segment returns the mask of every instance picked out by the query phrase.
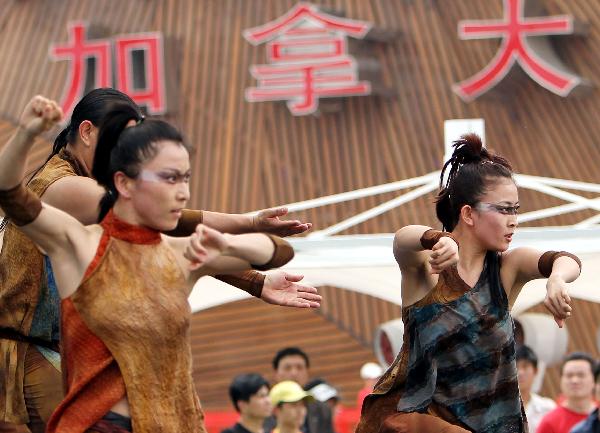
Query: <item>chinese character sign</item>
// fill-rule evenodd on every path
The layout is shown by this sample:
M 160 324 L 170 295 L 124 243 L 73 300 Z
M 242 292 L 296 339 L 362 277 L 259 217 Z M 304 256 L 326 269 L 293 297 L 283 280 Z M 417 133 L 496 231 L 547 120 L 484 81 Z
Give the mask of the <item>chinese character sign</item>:
M 86 82 L 90 73 L 93 78 L 93 88 L 104 87 L 113 87 L 112 72 L 112 53 L 111 48 L 114 42 L 116 60 L 115 83 L 114 87 L 129 95 L 138 105 L 145 105 L 150 114 L 164 114 L 166 110 L 166 100 L 164 84 L 164 63 L 162 33 L 146 33 L 119 36 L 111 40 L 107 39 L 86 40 L 86 24 L 79 22 L 69 25 L 69 41 L 65 44 L 51 44 L 50 55 L 53 60 L 69 60 L 68 83 L 61 104 L 64 113 L 70 114 L 74 106 L 86 90 Z M 94 59 L 94 71 L 87 71 L 90 58 Z
M 365 95 L 371 94 L 371 82 L 359 80 L 357 60 L 348 54 L 347 36 L 362 40 L 371 28 L 370 23 L 347 19 L 323 13 L 314 5 L 300 3 L 283 16 L 264 25 L 244 31 L 244 37 L 254 45 L 266 43 L 268 65 L 251 65 L 250 72 L 257 81 L 257 86 L 246 89 L 245 97 L 248 102 L 271 101 L 287 101 L 288 108 L 295 115 L 306 115 L 316 112 L 320 98 Z
M 488 65 L 481 71 L 472 77 L 454 86 L 453 90 L 465 101 L 470 101 L 491 89 L 504 78 L 516 61 L 528 75 L 541 86 L 561 96 L 566 96 L 577 86 L 582 82 L 581 78 L 569 73 L 551 49 L 535 50 L 535 44 L 529 39 L 553 35 L 565 35 L 574 33 L 573 18 L 570 16 L 524 17 L 525 0 L 504 0 L 504 19 L 500 21 L 495 20 L 475 21 L 460 21 L 458 30 L 460 39 L 479 39 L 502 38 L 500 49 Z

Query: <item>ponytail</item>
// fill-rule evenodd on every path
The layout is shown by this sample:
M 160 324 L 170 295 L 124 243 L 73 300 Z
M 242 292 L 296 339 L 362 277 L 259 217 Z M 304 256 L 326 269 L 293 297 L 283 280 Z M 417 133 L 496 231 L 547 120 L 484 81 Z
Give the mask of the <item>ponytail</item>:
M 138 110 L 128 104 L 118 103 L 112 105 L 100 125 L 98 136 L 98 142 L 95 153 L 92 174 L 99 184 L 105 187 L 107 193 L 101 198 L 99 220 L 101 221 L 118 200 L 118 192 L 114 184 L 114 174 L 120 171 L 130 178 L 137 178 L 141 165 L 146 161 L 154 157 L 159 151 L 158 143 L 162 141 L 172 141 L 183 145 L 183 138 L 176 128 L 164 121 L 152 119 L 145 120 Z M 130 125 L 131 121 L 135 121 L 135 125 Z
M 100 209 L 98 221 L 102 221 L 106 215 L 114 205 L 118 197 L 118 192 L 115 186 L 113 177 L 115 172 L 111 168 L 111 156 L 115 147 L 118 145 L 120 136 L 127 127 L 128 123 L 132 120 L 136 120 L 136 125 L 140 123 L 144 118 L 139 111 L 127 104 L 113 104 L 101 122 L 98 137 L 98 142 L 94 156 L 94 163 L 92 169 L 92 174 L 99 184 L 105 187 L 106 191 L 100 202 Z

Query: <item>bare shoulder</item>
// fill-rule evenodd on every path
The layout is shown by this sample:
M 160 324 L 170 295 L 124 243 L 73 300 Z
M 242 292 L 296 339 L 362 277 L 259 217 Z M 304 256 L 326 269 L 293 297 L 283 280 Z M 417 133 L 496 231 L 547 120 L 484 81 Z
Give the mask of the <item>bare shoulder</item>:
M 77 194 L 86 193 L 91 193 L 97 195 L 102 194 L 104 190 L 94 179 L 83 176 L 66 176 L 57 180 L 50 185 L 44 194 L 44 201 L 49 202 L 49 200 L 54 200 L 60 198 L 60 194 L 65 193 Z
M 536 249 L 528 247 L 519 247 L 517 248 L 511 249 L 501 253 L 502 265 L 502 269 L 510 269 L 516 272 L 522 272 L 533 266 L 537 267 L 537 262 L 542 254 L 542 252 Z

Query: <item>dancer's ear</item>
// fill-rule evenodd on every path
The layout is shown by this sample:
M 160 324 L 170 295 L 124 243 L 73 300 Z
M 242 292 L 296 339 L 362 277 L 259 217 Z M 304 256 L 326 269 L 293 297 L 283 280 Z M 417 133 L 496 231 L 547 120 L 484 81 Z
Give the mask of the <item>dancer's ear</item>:
M 125 199 L 130 199 L 133 195 L 133 190 L 135 187 L 135 180 L 127 176 L 121 171 L 117 171 L 114 175 L 114 178 L 113 178 L 115 186 L 119 194 L 119 196 Z
M 465 205 L 461 208 L 460 213 L 460 219 L 466 224 L 469 226 L 473 226 L 474 224 L 473 214 L 474 210 L 472 206 L 468 205 Z

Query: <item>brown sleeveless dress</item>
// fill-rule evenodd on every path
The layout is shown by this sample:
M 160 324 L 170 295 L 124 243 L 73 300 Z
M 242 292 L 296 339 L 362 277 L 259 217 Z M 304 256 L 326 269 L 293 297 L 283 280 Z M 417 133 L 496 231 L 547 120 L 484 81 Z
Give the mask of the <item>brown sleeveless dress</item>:
M 81 285 L 72 296 L 63 300 L 61 308 L 63 370 L 67 385 L 67 394 L 48 423 L 47 433 L 83 433 L 109 411 L 113 405 L 126 396 L 129 402 L 133 431 L 137 433 L 204 433 L 203 415 L 192 378 L 192 362 L 189 332 L 191 312 L 187 298 L 190 291 L 171 248 L 162 240 L 159 232 L 126 223 L 117 219 L 111 211 L 101 224 L 104 230 L 96 256 L 90 265 Z
M 24 369 L 25 356 L 29 342 L 30 332 L 35 313 L 41 293 L 46 289 L 47 280 L 45 272 L 44 258 L 33 242 L 14 225 L 9 223 L 5 231 L 3 245 L 0 255 L 0 421 L 18 424 L 26 424 L 29 420 L 23 393 Z M 28 188 L 39 196 L 43 195 L 49 186 L 61 178 L 69 176 L 86 175 L 85 171 L 69 153 L 64 150 L 49 160 L 42 169 L 28 184 Z M 58 342 L 47 340 L 44 345 L 55 346 Z M 36 344 L 45 343 L 36 340 Z

